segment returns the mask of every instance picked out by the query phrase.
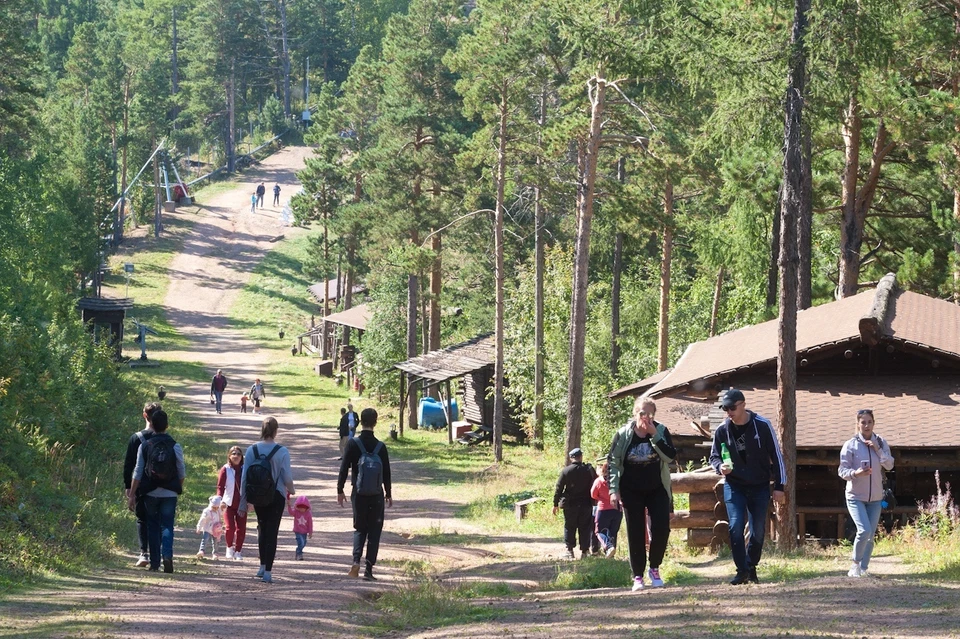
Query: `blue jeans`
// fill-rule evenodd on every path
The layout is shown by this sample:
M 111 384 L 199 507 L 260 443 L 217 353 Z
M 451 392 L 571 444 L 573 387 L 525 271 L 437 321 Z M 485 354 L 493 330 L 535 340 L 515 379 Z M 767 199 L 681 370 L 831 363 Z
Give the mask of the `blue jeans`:
M 882 509 L 882 500 L 868 502 L 847 498 L 847 503 L 848 510 L 857 530 L 853 548 L 853 561 L 859 564 L 862 570 L 867 570 L 874 546 L 874 540 Z
M 731 551 L 738 573 L 747 573 L 758 565 L 761 557 L 764 540 L 768 506 L 770 498 L 770 489 L 768 485 L 748 486 L 735 486 L 728 482 L 724 483 L 724 498 L 728 516 Z M 745 526 L 749 520 L 751 533 L 749 543 L 745 544 Z
M 147 524 L 150 561 L 150 567 L 153 571 L 159 569 L 161 558 L 172 559 L 173 555 L 174 524 L 177 501 L 177 497 L 152 497 L 148 495 L 144 497 L 144 505 Z
M 219 414 L 222 410 L 222 403 L 223 391 L 214 391 L 215 401 L 215 409 Z
M 297 544 L 296 553 L 301 554 L 307 543 L 307 533 L 295 533 Z
M 217 553 L 217 539 L 213 537 L 212 533 L 207 532 L 203 532 L 199 548 L 199 552 L 204 552 L 206 544 L 209 541 L 211 545 L 211 549 L 214 555 L 218 554 Z

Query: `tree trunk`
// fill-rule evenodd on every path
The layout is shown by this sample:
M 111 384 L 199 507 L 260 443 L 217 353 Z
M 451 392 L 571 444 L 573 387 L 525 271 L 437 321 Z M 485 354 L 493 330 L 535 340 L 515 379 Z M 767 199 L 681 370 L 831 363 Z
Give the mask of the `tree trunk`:
M 611 360 L 610 365 L 612 379 L 616 380 L 619 373 L 619 361 L 621 353 L 620 344 L 620 322 L 622 258 L 624 234 L 618 231 L 615 236 L 615 241 L 613 261 L 611 300 Z M 618 162 L 617 169 L 617 178 L 620 183 L 624 185 L 626 177 L 625 169 L 626 157 L 621 157 Z
M 671 275 L 671 269 L 673 242 L 672 218 L 673 214 L 674 198 L 672 181 L 668 178 L 665 185 L 664 198 L 664 220 L 660 272 L 660 293 L 658 335 L 658 371 L 665 371 L 668 367 L 669 343 L 669 326 Z
M 442 259 L 441 255 L 442 243 L 442 237 L 440 232 L 435 232 L 431 238 L 431 247 L 435 255 L 430 274 L 430 287 L 431 291 L 430 304 L 429 350 L 439 350 L 441 346 L 441 304 L 442 282 Z
M 793 550 L 797 544 L 796 506 L 796 361 L 798 268 L 797 221 L 803 208 L 802 111 L 805 94 L 805 70 L 806 54 L 804 41 L 810 0 L 795 0 L 795 10 L 788 87 L 786 94 L 784 177 L 784 187 L 781 230 L 780 277 L 777 377 L 779 399 L 778 412 L 779 434 L 786 474 L 786 503 L 781 506 L 777 524 L 779 546 L 786 550 Z
M 716 278 L 710 323 L 709 336 L 712 337 L 716 335 L 716 330 L 718 318 L 724 275 L 724 267 L 722 264 L 718 269 Z
M 565 452 L 580 446 L 582 431 L 582 404 L 584 377 L 586 325 L 586 303 L 589 267 L 589 248 L 593 211 L 596 170 L 601 139 L 606 86 L 602 65 L 600 65 L 595 76 L 588 83 L 588 93 L 591 104 L 591 117 L 589 130 L 580 155 L 580 167 L 577 188 L 577 215 L 572 300 L 570 324 L 570 352 L 568 368 L 568 396 L 565 432 Z
M 352 309 L 352 290 L 354 286 L 354 277 L 355 273 L 353 264 L 355 251 L 352 242 L 348 241 L 346 247 L 346 281 L 344 295 L 344 310 Z M 349 326 L 344 326 L 342 341 L 344 345 L 350 345 L 351 331 Z
M 798 310 L 809 308 L 812 304 L 812 234 L 813 212 L 812 202 L 811 131 L 808 123 L 804 123 L 802 135 L 801 176 L 801 208 L 799 212 L 797 236 L 798 242 L 798 281 L 797 302 Z
M 227 88 L 228 129 L 225 150 L 226 169 L 229 174 L 235 172 L 235 136 L 236 132 L 235 121 L 235 60 L 231 58 L 230 67 L 230 74 L 227 80 Z
M 845 147 L 845 162 L 842 183 L 840 260 L 838 282 L 839 298 L 855 295 L 858 289 L 860 247 L 862 242 L 862 224 L 857 224 L 856 198 L 859 168 L 860 135 L 862 123 L 858 101 L 855 88 L 849 99 L 849 104 L 843 127 L 843 136 Z
M 286 8 L 286 0 L 279 0 L 278 7 L 280 17 L 281 37 L 281 54 L 280 58 L 283 84 L 283 100 L 284 114 L 285 118 L 289 120 L 291 116 L 290 80 L 291 67 L 288 40 L 288 30 Z
M 545 360 L 544 355 L 544 281 L 545 259 L 544 235 L 545 213 L 542 200 L 542 191 L 538 183 L 535 189 L 535 354 L 534 387 L 535 400 L 534 409 L 534 444 L 543 447 L 544 409 L 543 405 Z M 542 143 L 542 131 L 545 125 L 546 113 L 546 91 L 542 91 L 540 97 L 538 124 L 538 143 Z M 543 161 L 538 153 L 537 161 L 538 167 Z
M 115 241 L 118 245 L 123 236 L 125 222 L 126 206 L 127 174 L 129 116 L 130 90 L 130 76 L 127 72 L 124 79 L 124 96 L 122 130 L 123 146 L 121 152 L 121 199 L 117 214 L 118 226 L 115 236 Z
M 493 435 L 494 458 L 499 463 L 503 461 L 504 373 L 504 331 L 505 291 L 503 231 L 505 208 L 506 153 L 507 129 L 509 114 L 508 94 L 505 89 L 501 92 L 496 177 L 496 198 L 494 218 L 495 278 L 495 361 L 494 384 Z

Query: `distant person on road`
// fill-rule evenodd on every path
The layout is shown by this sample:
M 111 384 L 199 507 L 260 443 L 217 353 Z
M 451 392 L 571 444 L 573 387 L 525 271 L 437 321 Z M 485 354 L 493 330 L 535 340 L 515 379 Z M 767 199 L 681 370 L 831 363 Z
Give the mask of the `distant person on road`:
M 139 447 L 128 503 L 129 510 L 135 510 L 137 489 L 142 491 L 148 531 L 150 570 L 158 571 L 162 560 L 164 573 L 173 573 L 173 552 L 174 526 L 178 496 L 182 493 L 185 471 L 182 447 L 167 434 L 168 418 L 164 411 L 158 410 L 152 414 L 152 426 L 156 434 Z
M 600 548 L 606 557 L 610 558 L 615 554 L 617 545 L 617 537 L 622 521 L 622 512 L 619 506 L 611 505 L 609 490 L 609 462 L 605 459 L 600 463 L 598 476 L 591 487 L 591 497 L 597 502 L 597 511 L 595 519 L 595 534 L 600 543 Z
M 245 538 L 247 522 L 246 514 L 240 515 L 239 510 L 244 456 L 243 451 L 239 446 L 233 446 L 229 449 L 227 463 L 219 470 L 217 482 L 217 495 L 221 497 L 225 508 L 224 518 L 225 524 L 226 558 L 242 561 L 242 550 Z
M 342 460 L 337 483 L 337 502 L 341 508 L 346 500 L 344 489 L 348 472 L 351 476 L 352 489 L 350 499 L 352 505 L 354 533 L 353 546 L 353 563 L 348 573 L 349 577 L 358 578 L 365 543 L 366 547 L 365 567 L 363 580 L 374 581 L 373 569 L 377 559 L 380 539 L 384 522 L 385 507 L 392 507 L 392 487 L 389 457 L 386 446 L 373 435 L 378 418 L 377 412 L 372 408 L 365 408 L 360 415 L 361 431 L 358 436 L 349 440 Z
M 866 577 L 874 545 L 874 540 L 882 509 L 884 471 L 893 470 L 894 460 L 887 442 L 874 432 L 875 425 L 873 411 L 868 408 L 857 411 L 856 435 L 842 445 L 838 475 L 846 481 L 846 498 L 848 510 L 857 530 L 853 548 L 852 565 L 847 574 L 851 577 Z
M 222 369 L 218 369 L 216 374 L 213 378 L 211 384 L 211 393 L 215 399 L 215 409 L 217 414 L 222 414 L 222 404 L 223 394 L 228 384 L 227 378 L 222 374 Z
M 357 426 L 360 422 L 360 418 L 354 410 L 352 403 L 348 403 L 346 407 L 346 411 L 341 418 L 341 427 L 346 423 L 349 438 L 351 439 L 356 436 L 356 430 Z
M 778 442 L 770 421 L 746 408 L 744 394 L 738 389 L 728 389 L 722 398 L 721 407 L 728 416 L 715 430 L 709 461 L 718 474 L 724 475 L 724 499 L 728 515 L 730 544 L 737 572 L 730 584 L 739 585 L 749 582 L 759 583 L 756 569 L 761 557 L 765 534 L 768 506 L 771 496 L 770 481 L 773 481 L 773 500 L 783 504 L 786 472 Z M 749 544 L 745 544 L 744 530 L 748 520 L 751 532 Z
M 288 449 L 274 442 L 278 429 L 278 422 L 273 416 L 263 419 L 260 441 L 250 446 L 245 453 L 242 475 L 241 499 L 237 514 L 245 517 L 250 504 L 254 505 L 258 526 L 258 543 L 260 566 L 256 576 L 266 583 L 272 583 L 272 570 L 276 554 L 280 524 L 287 500 L 295 494 L 290 457 Z
M 240 400 L 241 408 L 241 413 L 247 413 L 247 404 L 249 400 L 249 395 L 245 392 L 241 394 Z
M 144 405 L 142 415 L 145 421 L 145 428 L 132 434 L 128 442 L 123 471 L 123 478 L 125 489 L 125 496 L 128 501 L 131 496 L 131 486 L 139 448 L 155 434 L 151 423 L 152 415 L 162 407 L 159 403 L 151 402 Z M 135 509 L 136 527 L 140 551 L 138 559 L 134 564 L 138 567 L 145 567 L 149 565 L 148 548 L 148 532 L 143 502 L 143 493 L 135 495 Z
M 251 207 L 250 212 L 255 214 L 258 198 L 256 192 L 254 192 L 251 196 Z
M 347 409 L 343 406 L 340 410 L 341 416 L 338 429 L 338 434 L 340 438 L 339 447 L 340 455 L 337 460 L 342 460 L 346 445 L 350 438 L 350 432 L 346 417 Z
M 263 209 L 264 206 L 264 197 L 266 190 L 264 183 L 260 183 L 256 189 L 256 193 L 258 201 L 258 206 Z
M 273 206 L 279 206 L 279 202 L 281 189 L 277 183 L 273 188 Z
M 258 415 L 261 411 L 261 403 L 265 396 L 264 389 L 260 379 L 258 377 L 251 387 L 249 393 L 250 398 L 253 400 L 254 404 L 253 412 Z
M 670 475 L 670 463 L 676 458 L 676 450 L 669 432 L 663 424 L 655 421 L 656 406 L 653 401 L 640 397 L 634 403 L 632 420 L 618 430 L 614 437 L 607 457 L 610 471 L 609 490 L 611 507 L 622 506 L 626 523 L 631 571 L 634 577 L 632 591 L 641 591 L 644 586 L 644 571 L 647 562 L 646 541 L 648 516 L 650 521 L 649 576 L 652 588 L 665 586 L 658 570 L 666 552 L 670 531 L 670 513 L 672 509 L 672 493 Z
M 597 476 L 593 466 L 583 463 L 583 454 L 580 448 L 575 448 L 570 451 L 568 456 L 571 463 L 563 468 L 558 478 L 553 499 L 553 513 L 555 517 L 562 508 L 564 516 L 564 540 L 566 547 L 566 556 L 570 559 L 575 559 L 574 550 L 578 536 L 582 559 L 590 554 L 593 534 L 593 500 L 591 496 L 591 488 Z

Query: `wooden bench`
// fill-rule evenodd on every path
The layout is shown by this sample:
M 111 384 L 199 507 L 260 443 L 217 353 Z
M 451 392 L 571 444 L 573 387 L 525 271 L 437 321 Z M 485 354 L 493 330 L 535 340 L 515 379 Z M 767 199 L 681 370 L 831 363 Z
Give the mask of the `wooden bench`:
M 515 516 L 517 521 L 521 521 L 526 516 L 529 505 L 544 500 L 540 497 L 533 497 L 527 499 L 515 502 L 514 506 L 515 508 Z

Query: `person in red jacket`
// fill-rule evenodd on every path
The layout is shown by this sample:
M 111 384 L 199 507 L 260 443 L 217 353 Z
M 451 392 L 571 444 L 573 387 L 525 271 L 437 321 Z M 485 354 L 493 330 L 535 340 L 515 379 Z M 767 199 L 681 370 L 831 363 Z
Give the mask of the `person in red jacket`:
M 238 512 L 243 463 L 243 450 L 238 446 L 232 446 L 229 451 L 227 463 L 219 470 L 216 494 L 222 498 L 222 502 L 226 507 L 224 517 L 225 523 L 226 549 L 226 558 L 242 561 L 242 549 L 245 538 L 247 521 L 245 514 L 241 516 Z
M 596 528 L 595 532 L 605 556 L 609 558 L 615 554 L 616 550 L 618 533 L 622 522 L 622 511 L 619 504 L 615 505 L 611 503 L 609 491 L 609 463 L 605 458 L 599 465 L 599 475 L 594 482 L 591 491 L 591 496 L 597 503 L 597 511 L 595 521 Z

